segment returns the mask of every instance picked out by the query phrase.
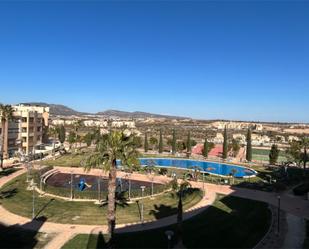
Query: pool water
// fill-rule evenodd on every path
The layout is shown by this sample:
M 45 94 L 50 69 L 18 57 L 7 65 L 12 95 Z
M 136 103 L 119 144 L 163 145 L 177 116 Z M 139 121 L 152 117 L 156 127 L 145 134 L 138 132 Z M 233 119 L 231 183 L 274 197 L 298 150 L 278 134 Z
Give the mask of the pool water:
M 227 164 L 214 162 L 210 162 L 195 160 L 186 159 L 164 158 L 140 158 L 140 164 L 143 166 L 152 165 L 160 167 L 173 167 L 185 169 L 192 169 L 196 168 L 203 172 L 210 173 L 208 174 L 213 174 L 225 176 L 233 175 L 240 178 L 244 177 L 248 177 L 256 175 L 256 171 L 248 168 L 236 165 Z M 118 160 L 118 165 L 122 164 Z

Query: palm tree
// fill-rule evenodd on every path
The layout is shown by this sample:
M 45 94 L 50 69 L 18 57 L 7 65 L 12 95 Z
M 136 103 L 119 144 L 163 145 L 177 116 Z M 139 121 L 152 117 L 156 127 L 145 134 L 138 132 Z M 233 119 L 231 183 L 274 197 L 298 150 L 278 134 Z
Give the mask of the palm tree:
M 301 159 L 303 163 L 304 175 L 306 170 L 306 165 L 309 160 L 309 157 L 307 153 L 307 150 L 309 146 L 309 138 L 307 137 L 303 137 L 301 140 L 301 146 L 303 149 L 303 153 L 301 153 Z
M 48 132 L 48 133 L 53 139 L 53 154 L 55 150 L 55 140 L 56 140 L 58 135 L 58 131 L 57 127 L 49 127 Z
M 9 128 L 5 125 L 9 123 L 7 122 L 13 119 L 13 114 L 14 110 L 11 105 L 6 105 L 0 104 L 0 112 L 2 128 L 2 139 L 0 155 L 0 169 L 2 172 L 3 168 L 4 149 L 4 148 L 7 143 L 7 141 L 5 141 L 5 137 L 6 129 Z M 4 152 L 7 154 L 8 152 L 9 151 Z
M 182 242 L 182 238 L 183 230 L 182 226 L 183 218 L 183 204 L 182 200 L 185 192 L 187 189 L 191 187 L 191 185 L 188 181 L 184 180 L 183 180 L 180 182 L 178 182 L 176 178 L 175 178 L 172 183 L 172 188 L 174 192 L 178 198 L 177 218 L 177 231 L 178 243 L 181 244 Z
M 117 173 L 116 166 L 116 160 L 121 160 L 122 165 L 130 168 L 139 163 L 137 158 L 138 154 L 134 141 L 134 135 L 127 135 L 122 131 L 111 131 L 109 134 L 102 136 L 97 145 L 95 152 L 89 155 L 83 163 L 85 170 L 89 170 L 93 167 L 102 167 L 102 171 L 108 172 L 108 211 L 107 216 L 108 228 L 108 232 L 110 236 L 110 242 L 112 246 L 113 241 L 115 225 L 116 224 L 115 207 L 116 177 Z

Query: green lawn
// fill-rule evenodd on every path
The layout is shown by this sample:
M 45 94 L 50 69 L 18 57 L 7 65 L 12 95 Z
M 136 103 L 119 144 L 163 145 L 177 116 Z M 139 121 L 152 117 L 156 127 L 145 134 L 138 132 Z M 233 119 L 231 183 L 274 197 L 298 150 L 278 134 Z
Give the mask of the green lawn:
M 212 206 L 202 213 L 184 222 L 183 227 L 184 231 L 183 242 L 186 248 L 252 248 L 264 235 L 267 231 L 270 224 L 270 220 L 271 214 L 266 203 L 230 196 L 218 196 L 218 198 Z M 122 234 L 116 234 L 115 239 L 116 243 L 115 248 L 167 248 L 167 240 L 164 233 L 167 229 L 176 231 L 176 225 L 163 228 L 138 232 Z M 65 245 L 62 249 L 71 249 L 79 248 L 83 249 L 94 248 L 106 248 L 106 238 L 102 235 L 94 235 L 80 234 L 75 237 Z
M 75 167 L 80 167 L 80 162 L 85 158 L 86 154 L 82 153 L 78 154 L 74 153 L 72 154 L 66 154 L 60 157 L 55 160 L 51 159 L 52 160 L 45 160 L 38 162 L 38 163 L 42 165 L 54 166 L 58 166 Z
M 269 160 L 269 154 L 270 150 L 268 149 L 259 149 L 255 148 L 253 149 L 252 150 L 252 158 L 253 160 L 262 161 L 268 162 Z M 279 155 L 278 162 L 282 162 L 286 161 L 286 159 L 284 151 L 280 151 Z
M 36 212 L 38 217 L 45 216 L 49 222 L 52 222 L 78 224 L 91 224 L 95 225 L 106 224 L 106 206 L 101 207 L 90 202 L 76 202 L 66 201 L 44 197 L 40 197 L 36 194 L 35 204 Z M 32 213 L 32 191 L 25 190 L 27 185 L 26 182 L 26 175 L 24 174 L 7 183 L 0 191 L 0 203 L 7 209 L 14 213 L 27 217 L 31 217 Z M 177 199 L 173 197 L 170 193 L 165 193 L 152 199 L 148 198 L 144 200 L 144 216 L 145 220 L 149 219 L 165 217 L 176 213 Z M 126 223 L 139 221 L 140 216 L 139 211 L 140 204 L 135 202 L 131 204 L 118 205 L 116 213 L 118 224 L 122 223 Z M 198 190 L 187 196 L 184 200 L 184 206 L 186 210 L 200 201 L 202 197 L 202 192 Z

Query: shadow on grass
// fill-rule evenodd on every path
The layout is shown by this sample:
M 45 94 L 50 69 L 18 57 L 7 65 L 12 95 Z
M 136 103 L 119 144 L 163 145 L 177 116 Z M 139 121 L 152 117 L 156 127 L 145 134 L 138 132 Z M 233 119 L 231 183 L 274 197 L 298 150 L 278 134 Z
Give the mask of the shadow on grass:
M 156 205 L 155 203 L 154 208 L 154 209 L 149 211 L 150 216 L 151 215 L 154 215 L 156 219 L 159 219 L 167 216 L 172 215 L 177 213 L 177 207 L 172 207 L 168 205 L 160 204 L 162 205 Z
M 54 200 L 53 198 L 49 200 L 37 213 L 35 217 L 36 219 L 39 215 L 39 214 L 43 212 L 55 199 Z
M 4 191 L 1 191 L 0 194 L 0 199 L 8 199 L 14 197 L 18 192 L 17 188 L 14 188 L 12 189 Z
M 45 223 L 47 219 L 47 218 L 43 216 L 41 217 L 33 220 L 23 225 L 19 225 L 7 226 L 0 224 L 0 248 L 34 248 L 37 244 L 39 242 L 37 238 L 36 238 L 39 230 L 44 223 Z
M 89 235 L 87 244 L 86 249 L 103 249 L 108 248 L 108 245 L 102 232 L 99 232 L 99 234 L 91 234 Z

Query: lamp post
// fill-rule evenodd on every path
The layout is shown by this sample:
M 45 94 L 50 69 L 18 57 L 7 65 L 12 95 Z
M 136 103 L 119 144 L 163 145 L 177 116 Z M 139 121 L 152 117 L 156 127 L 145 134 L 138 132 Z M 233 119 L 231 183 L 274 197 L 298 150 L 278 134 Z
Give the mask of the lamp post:
M 141 201 L 141 223 L 144 223 L 144 215 L 143 212 L 144 214 L 144 209 L 143 200 L 142 198 Z M 141 186 L 141 190 L 142 192 L 141 199 L 142 197 L 143 199 L 144 194 L 145 186 Z
M 100 202 L 100 184 L 101 180 L 100 182 L 100 177 L 99 175 L 98 182 L 98 202 Z
M 35 188 L 37 184 L 35 183 L 33 179 L 32 178 L 30 185 L 30 186 L 32 190 L 32 219 L 36 218 L 35 217 Z
M 73 170 L 70 171 L 71 175 L 71 182 L 70 180 L 71 185 L 71 189 L 69 190 L 71 190 L 70 194 L 71 192 L 70 199 L 73 200 Z
M 277 232 L 279 235 L 280 229 L 280 212 L 281 198 L 280 196 L 281 195 L 277 196 L 278 204 L 278 215 L 277 228 Z
M 128 198 L 130 201 L 131 197 L 131 179 L 130 178 L 131 174 L 129 173 L 126 175 L 128 179 Z
M 166 248 L 170 249 L 171 247 L 171 243 L 172 237 L 174 234 L 174 232 L 170 230 L 166 230 L 168 231 L 165 231 L 165 235 L 167 236 L 168 242 L 168 247 Z

